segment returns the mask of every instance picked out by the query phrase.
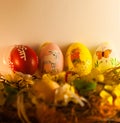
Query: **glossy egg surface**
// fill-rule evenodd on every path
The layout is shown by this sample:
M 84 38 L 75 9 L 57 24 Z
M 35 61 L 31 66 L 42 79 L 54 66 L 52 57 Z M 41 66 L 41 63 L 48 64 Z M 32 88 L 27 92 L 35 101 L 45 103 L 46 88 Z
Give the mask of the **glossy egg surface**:
M 10 58 L 10 63 L 9 63 L 12 70 L 15 71 L 21 72 L 25 74 L 34 74 L 36 71 L 38 67 L 38 58 L 35 51 L 31 48 L 29 46 L 21 45 L 17 45 L 11 50 L 10 55 L 10 56 L 9 60 Z

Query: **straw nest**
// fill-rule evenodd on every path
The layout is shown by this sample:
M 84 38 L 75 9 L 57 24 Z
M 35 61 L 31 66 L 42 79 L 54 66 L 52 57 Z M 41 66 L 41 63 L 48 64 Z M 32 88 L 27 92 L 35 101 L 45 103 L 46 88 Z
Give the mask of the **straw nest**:
M 83 96 L 87 99 L 87 102 L 84 102 L 84 106 L 70 102 L 66 105 L 55 104 L 37 96 L 36 97 L 36 92 L 33 87 L 36 83 L 37 80 L 41 81 L 41 78 L 37 76 L 32 76 L 28 77 L 19 75 L 19 77 L 17 77 L 17 81 L 12 79 L 11 80 L 9 84 L 8 77 L 10 80 L 10 76 L 5 77 L 1 76 L 0 91 L 1 100 L 0 103 L 0 122 L 2 123 L 6 122 L 17 123 L 22 123 L 20 122 L 27 123 L 74 123 L 89 123 L 110 122 L 120 122 L 120 106 L 115 104 L 116 99 L 120 98 L 116 96 L 113 92 L 113 90 L 108 90 L 106 91 L 112 95 L 112 105 L 106 98 L 106 100 L 100 96 L 100 92 L 104 89 L 106 85 L 111 87 L 117 87 L 120 83 L 120 67 L 118 66 L 116 67 L 108 70 L 104 73 L 104 81 L 102 82 L 97 82 L 97 86 L 95 90 L 90 92 Z M 24 82 L 26 84 L 20 84 Z

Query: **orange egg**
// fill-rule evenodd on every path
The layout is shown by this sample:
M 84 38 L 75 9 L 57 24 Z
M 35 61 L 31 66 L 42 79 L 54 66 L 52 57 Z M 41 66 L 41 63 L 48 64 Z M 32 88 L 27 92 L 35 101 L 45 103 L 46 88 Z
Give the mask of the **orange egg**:
M 63 58 L 64 60 L 62 52 L 58 45 L 54 43 L 46 43 L 44 44 L 40 47 L 40 48 L 38 56 L 39 58 L 39 69 L 41 74 L 48 73 L 52 74 L 56 74 L 62 71 L 63 71 L 64 62 Z

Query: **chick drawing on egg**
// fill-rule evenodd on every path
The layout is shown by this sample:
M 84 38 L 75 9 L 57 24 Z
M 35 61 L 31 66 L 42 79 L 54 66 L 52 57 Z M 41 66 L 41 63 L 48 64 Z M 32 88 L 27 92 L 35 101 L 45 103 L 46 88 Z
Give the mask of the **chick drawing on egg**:
M 50 42 L 46 43 L 43 43 L 45 44 L 41 45 L 39 52 L 39 67 L 40 73 L 41 75 L 47 73 L 52 74 L 56 74 L 62 71 L 63 71 L 64 62 L 63 58 L 64 60 L 63 54 L 60 48 L 57 44 Z
M 59 59 L 59 55 L 60 55 L 58 51 L 54 50 L 49 50 L 48 53 L 49 51 L 49 55 L 47 55 L 44 57 L 43 66 L 44 67 L 43 70 L 45 72 L 50 72 L 46 70 L 50 70 L 50 68 L 53 73 L 56 72 L 57 72 L 56 69 L 56 64 L 57 64 Z
M 112 48 L 107 44 L 109 43 L 104 43 L 96 49 L 93 59 L 94 62 L 93 63 L 95 68 L 99 69 L 102 73 L 103 72 L 108 69 L 114 67 L 118 64 L 118 60 L 117 59 L 114 55 Z

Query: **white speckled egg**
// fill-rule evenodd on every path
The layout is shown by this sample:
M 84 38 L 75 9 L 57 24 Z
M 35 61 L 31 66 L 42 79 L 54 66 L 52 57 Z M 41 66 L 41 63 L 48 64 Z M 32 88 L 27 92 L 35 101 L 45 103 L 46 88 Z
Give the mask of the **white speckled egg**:
M 105 42 L 106 43 L 103 43 L 96 48 L 98 49 L 96 49 L 94 54 L 93 57 L 93 68 L 96 68 L 102 72 L 106 71 L 108 69 L 116 66 L 116 64 L 117 66 L 119 62 L 118 58 L 119 59 L 117 55 L 118 55 L 116 51 L 115 47 L 111 46 L 109 43 Z
M 40 48 L 38 56 L 39 58 L 39 67 L 40 73 L 44 74 L 45 73 L 55 74 L 60 72 L 63 71 L 64 62 L 63 57 L 62 51 L 61 50 L 57 44 L 53 43 L 47 43 L 43 44 Z

